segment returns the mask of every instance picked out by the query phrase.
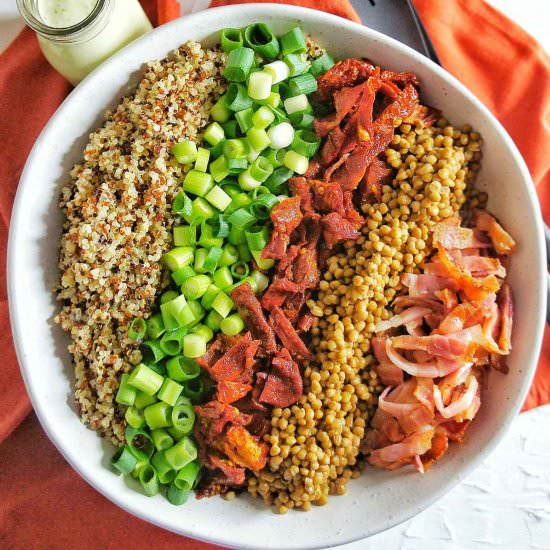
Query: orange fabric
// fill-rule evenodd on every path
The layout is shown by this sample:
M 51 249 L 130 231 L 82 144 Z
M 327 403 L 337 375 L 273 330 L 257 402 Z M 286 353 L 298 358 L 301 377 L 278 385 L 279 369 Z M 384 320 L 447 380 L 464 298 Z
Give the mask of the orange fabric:
M 546 219 L 550 221 L 550 119 L 550 62 L 538 44 L 522 30 L 482 0 L 416 0 L 416 4 L 445 67 L 472 89 L 506 126 L 525 157 L 536 183 Z M 215 547 L 173 535 L 128 515 L 104 499 L 71 470 L 42 432 L 34 415 L 30 415 L 0 447 L 0 488 L 0 547 L 13 549 L 32 548 L 37 550 L 53 548 L 90 549 L 119 547 L 121 539 L 137 550 L 158 546 L 162 548 L 207 549 Z M 5 279 L 7 232 L 13 199 L 22 168 L 32 145 L 41 129 L 70 89 L 69 85 L 47 65 L 40 52 L 34 34 L 26 29 L 0 57 L 0 142 L 3 146 L 0 162 L 0 323 L 4 329 L 0 336 L 0 349 L 2 353 L 0 395 L 0 444 L 15 429 L 31 408 L 22 383 L 8 329 L 7 300 Z M 550 401 L 550 332 L 547 328 L 536 380 L 524 406 L 530 408 Z M 294 0 L 288 3 L 321 9 L 354 20 L 359 20 L 347 0 Z M 176 0 L 142 0 L 152 22 L 161 23 L 178 16 L 179 6 Z M 239 0 L 214 0 L 213 5 L 235 3 Z

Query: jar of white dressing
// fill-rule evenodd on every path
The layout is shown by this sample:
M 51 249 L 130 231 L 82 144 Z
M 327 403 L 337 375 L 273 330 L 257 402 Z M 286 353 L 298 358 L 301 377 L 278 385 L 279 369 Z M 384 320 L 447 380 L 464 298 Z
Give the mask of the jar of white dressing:
M 18 9 L 26 22 L 37 34 L 40 46 L 45 56 L 51 65 L 75 85 L 97 66 L 111 55 L 143 34 L 153 28 L 138 0 L 17 0 Z

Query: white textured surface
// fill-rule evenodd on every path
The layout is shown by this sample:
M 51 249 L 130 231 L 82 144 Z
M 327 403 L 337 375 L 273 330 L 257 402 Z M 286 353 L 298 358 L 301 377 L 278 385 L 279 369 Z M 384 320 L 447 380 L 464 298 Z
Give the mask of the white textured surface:
M 367 540 L 339 547 L 345 550 L 376 550 L 380 549 L 425 550 L 500 549 L 550 549 L 550 440 L 548 436 L 550 425 L 550 406 L 521 415 L 515 420 L 512 430 L 486 462 L 449 494 L 432 507 L 412 520 Z M 490 0 L 490 3 L 501 9 L 530 32 L 550 51 L 550 34 L 547 29 L 550 18 L 550 2 L 546 0 Z M 12 39 L 22 26 L 15 8 L 15 0 L 0 0 L 0 52 Z M 185 0 L 185 12 L 204 7 L 208 0 Z

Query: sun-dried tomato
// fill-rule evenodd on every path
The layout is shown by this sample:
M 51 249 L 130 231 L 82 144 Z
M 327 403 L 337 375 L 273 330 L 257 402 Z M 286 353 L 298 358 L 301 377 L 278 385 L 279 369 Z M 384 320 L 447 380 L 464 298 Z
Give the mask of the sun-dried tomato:
M 307 348 L 299 336 L 289 320 L 281 309 L 276 307 L 271 313 L 269 321 L 275 332 L 281 341 L 284 347 L 288 349 L 293 355 L 306 359 L 311 360 L 313 359 L 313 355 Z
M 288 350 L 284 348 L 273 358 L 271 367 L 261 394 L 259 399 L 263 402 L 278 407 L 287 407 L 295 403 L 300 399 L 303 389 L 303 384 L 301 374 L 297 363 L 293 361 L 291 356 Z

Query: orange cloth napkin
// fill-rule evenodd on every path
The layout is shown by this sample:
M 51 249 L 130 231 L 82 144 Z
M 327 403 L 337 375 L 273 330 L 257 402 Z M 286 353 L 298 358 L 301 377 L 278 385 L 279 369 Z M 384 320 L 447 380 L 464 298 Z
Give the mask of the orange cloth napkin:
M 9 331 L 5 274 L 7 235 L 12 204 L 20 174 L 31 147 L 42 128 L 71 88 L 43 59 L 33 33 L 25 29 L 8 49 L 0 55 L 0 142 L 2 146 L 0 163 L 0 324 L 4 329 L 0 335 L 0 348 L 2 355 L 0 394 L 0 467 L 0 547 L 12 549 L 32 548 L 37 550 L 55 548 L 88 549 L 120 547 L 121 541 L 138 550 L 152 547 L 206 550 L 214 546 L 179 537 L 132 517 L 108 502 L 72 471 L 45 436 L 34 416 L 30 415 L 8 439 L 4 441 L 30 411 L 30 406 L 20 375 Z M 527 161 L 537 188 L 545 217 L 550 222 L 550 59 L 530 36 L 482 0 L 415 0 L 416 5 L 445 67 L 469 87 L 498 117 L 510 133 Z M 550 333 L 547 329 L 536 378 L 526 403 L 527 409 L 550 401 Z M 142 0 L 152 22 L 159 24 L 179 16 L 179 4 L 174 0 Z M 287 3 L 316 8 L 359 21 L 347 0 L 294 0 Z M 239 0 L 214 0 L 213 5 L 240 3 Z

